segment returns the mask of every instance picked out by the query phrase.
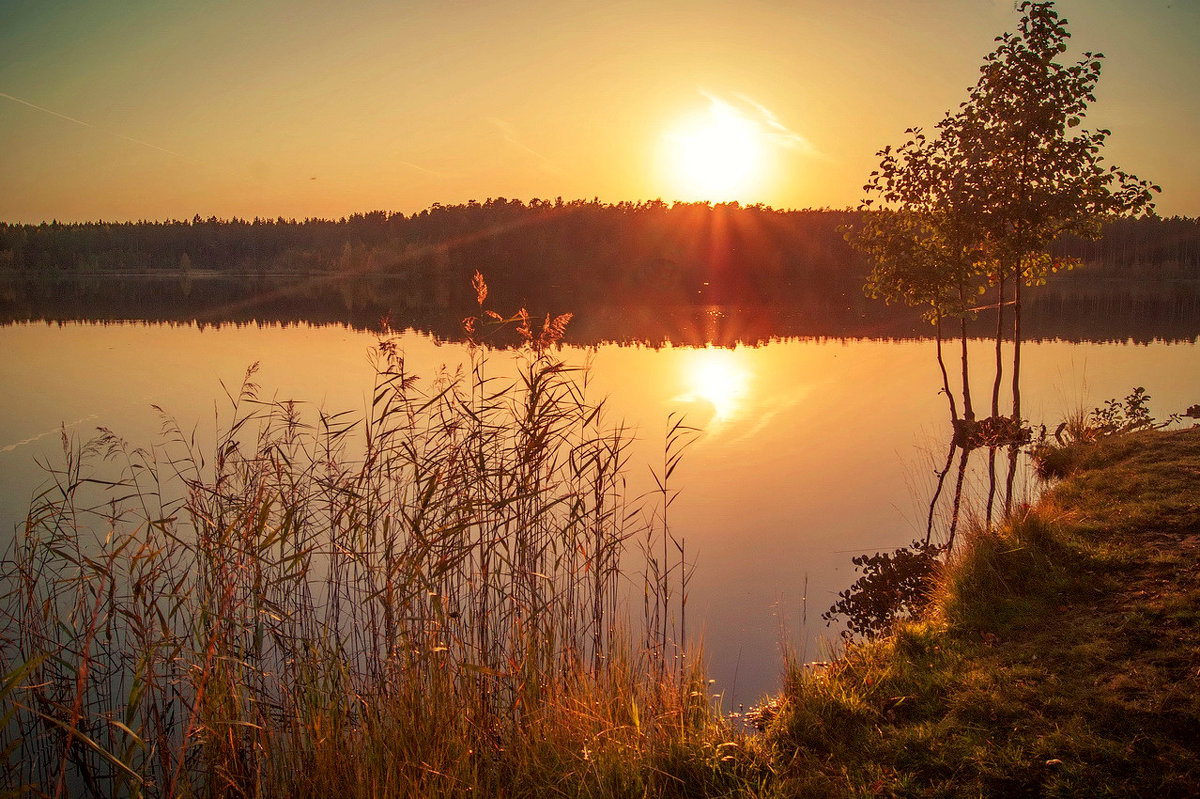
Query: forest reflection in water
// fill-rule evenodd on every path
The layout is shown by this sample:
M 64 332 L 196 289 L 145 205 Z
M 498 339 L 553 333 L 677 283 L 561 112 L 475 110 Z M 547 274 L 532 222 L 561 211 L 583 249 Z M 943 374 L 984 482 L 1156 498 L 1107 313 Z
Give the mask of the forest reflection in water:
M 0 323 L 35 321 L 138 321 L 204 325 L 241 324 L 341 324 L 359 330 L 378 330 L 384 317 L 397 329 L 410 328 L 449 341 L 462 341 L 461 318 L 475 311 L 473 300 L 443 286 L 416 283 L 401 276 L 247 275 L 195 272 L 184 275 L 65 275 L 58 277 L 0 276 Z M 904 339 L 932 337 L 931 326 L 921 321 L 912 309 L 886 306 L 852 291 L 831 292 L 815 288 L 788 296 L 786 303 L 708 304 L 701 295 L 688 303 L 606 304 L 604 297 L 532 295 L 519 299 L 535 317 L 566 312 L 575 314 L 566 336 L 567 343 L 584 346 L 608 343 L 690 346 L 758 345 L 785 338 L 833 338 Z M 1049 285 L 1030 289 L 1024 305 L 1025 335 L 1031 340 L 1102 341 L 1194 341 L 1200 334 L 1200 281 L 1181 279 L 1147 280 L 1089 280 L 1085 274 L 1053 279 Z M 971 335 L 988 335 L 990 320 L 981 320 Z
M 607 399 L 609 417 L 627 422 L 639 434 L 628 456 L 631 494 L 652 489 L 649 467 L 662 462 L 664 420 L 675 411 L 705 431 L 685 455 L 674 480 L 681 493 L 672 510 L 672 528 L 685 538 L 695 571 L 689 594 L 689 625 L 703 636 L 713 675 L 729 701 L 749 703 L 777 686 L 781 642 L 810 658 L 822 657 L 824 638 L 837 636 L 818 617 L 855 578 L 851 556 L 901 547 L 926 536 L 930 502 L 947 459 L 949 427 L 930 341 L 827 339 L 777 339 L 758 347 L 565 346 L 560 353 L 568 364 L 587 367 L 587 392 Z M 0 530 L 11 535 L 40 477 L 34 460 L 54 456 L 60 425 L 78 423 L 68 432 L 84 438 L 102 424 L 137 445 L 148 445 L 160 435 L 156 404 L 203 437 L 222 398 L 221 382 L 234 386 L 250 363 L 258 360 L 263 395 L 302 400 L 305 412 L 348 410 L 359 413 L 369 406 L 370 370 L 365 356 L 376 336 L 341 325 L 68 324 L 16 323 L 0 327 L 0 383 L 5 386 L 0 415 L 0 466 L 7 479 L 0 501 Z M 1025 350 L 1025 416 L 1052 427 L 1072 408 L 1126 395 L 1135 384 L 1149 387 L 1154 414 L 1164 416 L 1198 401 L 1178 377 L 1194 369 L 1195 344 L 1030 343 Z M 465 347 L 411 331 L 401 337 L 408 368 L 426 380 L 465 361 Z M 988 476 L 986 450 L 978 450 L 962 473 L 962 513 L 986 511 L 978 501 Z M 957 481 L 958 451 L 938 501 L 934 520 L 945 530 Z M 1033 489 L 1020 460 L 1013 479 L 1014 502 L 1027 500 Z M 495 352 L 490 367 L 501 372 L 510 354 Z

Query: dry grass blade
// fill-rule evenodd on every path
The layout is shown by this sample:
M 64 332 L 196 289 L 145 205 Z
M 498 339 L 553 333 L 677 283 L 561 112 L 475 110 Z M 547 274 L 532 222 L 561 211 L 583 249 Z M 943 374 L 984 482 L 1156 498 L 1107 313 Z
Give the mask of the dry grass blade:
M 376 352 L 377 376 L 366 416 L 310 410 L 299 403 L 261 399 L 253 366 L 218 418 L 210 455 L 168 418 L 162 440 L 150 448 L 131 447 L 109 432 L 85 446 L 66 440 L 63 458 L 2 563 L 6 588 L 0 631 L 6 660 L 27 665 L 8 675 L 0 699 L 21 687 L 0 745 L 19 755 L 12 780 L 71 795 L 388 794 L 502 793 L 545 756 L 545 739 L 574 753 L 653 749 L 709 722 L 687 708 L 700 677 L 681 655 L 687 569 L 682 544 L 667 528 L 668 484 L 694 431 L 671 419 L 660 492 L 636 501 L 624 495 L 629 431 L 606 423 L 602 405 L 587 399 L 586 375 L 549 352 L 568 318 L 552 318 L 497 375 L 489 374 L 489 351 L 475 347 L 469 371 L 421 381 L 406 371 L 397 342 L 384 338 Z M 620 586 L 627 541 L 662 536 L 662 559 L 654 561 L 651 651 L 631 646 Z M 601 712 L 573 713 L 571 707 L 609 708 Z

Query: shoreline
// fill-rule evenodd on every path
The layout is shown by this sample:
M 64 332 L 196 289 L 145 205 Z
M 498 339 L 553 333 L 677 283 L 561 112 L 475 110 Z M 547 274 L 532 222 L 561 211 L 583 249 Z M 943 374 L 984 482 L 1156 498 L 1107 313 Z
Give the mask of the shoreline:
M 888 638 L 851 646 L 841 658 L 820 671 L 792 669 L 761 740 L 781 774 L 780 795 L 1192 795 L 1200 769 L 1200 459 L 1200 426 L 1182 430 L 1121 435 L 1073 447 L 1069 474 L 1031 507 L 992 533 L 978 531 L 943 571 L 929 620 L 904 623 Z

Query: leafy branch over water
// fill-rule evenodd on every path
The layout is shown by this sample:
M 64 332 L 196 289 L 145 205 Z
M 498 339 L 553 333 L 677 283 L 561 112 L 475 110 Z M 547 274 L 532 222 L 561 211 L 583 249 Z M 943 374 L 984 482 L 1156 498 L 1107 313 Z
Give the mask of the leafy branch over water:
M 829 624 L 841 617 L 845 619 L 846 629 L 842 636 L 848 639 L 852 636 L 871 637 L 891 630 L 897 621 L 918 618 L 931 599 L 945 548 L 928 542 L 914 541 L 911 546 L 889 551 L 853 557 L 852 562 L 863 574 L 853 585 L 839 593 L 838 599 L 830 609 L 821 615 Z

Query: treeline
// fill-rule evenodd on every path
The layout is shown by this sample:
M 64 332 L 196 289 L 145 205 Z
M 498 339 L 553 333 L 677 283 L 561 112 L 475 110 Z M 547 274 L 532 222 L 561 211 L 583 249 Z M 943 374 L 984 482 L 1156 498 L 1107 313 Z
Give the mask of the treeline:
M 485 273 L 497 301 L 531 305 L 558 304 L 599 296 L 616 301 L 633 300 L 726 302 L 783 300 L 801 290 L 858 291 L 862 271 L 838 231 L 849 212 L 825 211 L 780 212 L 760 206 L 646 203 L 603 204 L 597 201 L 520 201 L 499 199 L 449 206 L 437 205 L 412 215 L 372 212 L 338 220 L 193 220 L 189 222 L 14 225 L 0 226 L 0 268 L 36 275 L 213 271 L 243 275 L 302 274 L 384 275 L 404 277 L 458 301 L 470 296 L 469 277 L 477 268 Z
M 1087 274 L 1138 279 L 1157 278 L 1200 279 L 1200 219 L 1185 217 L 1150 217 L 1137 219 L 1116 219 L 1104 224 L 1102 237 L 1093 241 L 1072 236 L 1064 237 L 1052 247 L 1054 254 L 1079 258 L 1087 267 Z
M 845 242 L 840 229 L 860 212 L 844 210 L 781 211 L 758 205 L 652 202 L 607 204 L 596 201 L 533 200 L 528 203 L 502 198 L 451 206 L 436 205 L 413 215 L 377 211 L 337 220 L 194 219 L 190 221 L 19 225 L 0 224 L 0 274 L 30 278 L 145 274 L 310 275 L 381 275 L 419 287 L 431 307 L 456 307 L 470 302 L 469 277 L 477 269 L 485 272 L 496 304 L 562 308 L 594 303 L 787 304 L 816 297 L 838 306 L 857 302 L 868 268 Z M 1200 220 L 1152 218 L 1109 223 L 1100 241 L 1059 241 L 1059 254 L 1080 256 L 1089 266 L 1118 277 L 1200 277 Z

